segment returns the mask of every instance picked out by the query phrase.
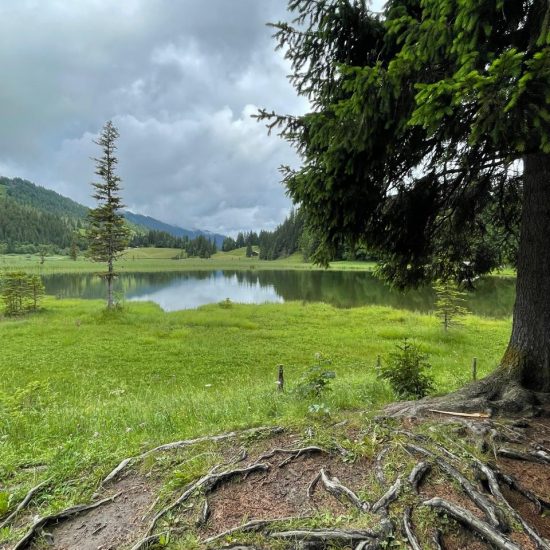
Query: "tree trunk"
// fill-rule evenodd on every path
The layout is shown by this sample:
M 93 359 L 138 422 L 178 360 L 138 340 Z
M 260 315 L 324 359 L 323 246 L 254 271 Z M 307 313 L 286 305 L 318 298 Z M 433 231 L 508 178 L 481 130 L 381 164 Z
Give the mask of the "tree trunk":
M 523 204 L 518 262 L 516 290 L 512 333 L 508 346 L 501 363 L 500 374 L 524 388 L 538 392 L 550 392 L 550 155 L 538 153 L 526 156 L 524 160 L 524 179 Z
M 550 155 L 539 153 L 524 157 L 523 202 L 516 288 L 516 300 L 514 308 L 512 332 L 508 346 L 498 369 L 486 378 L 472 383 L 457 391 L 448 395 L 423 399 L 419 401 L 395 403 L 385 408 L 389 416 L 407 416 L 420 415 L 435 409 L 448 411 L 477 412 L 488 409 L 495 413 L 549 414 L 550 408 L 543 410 L 550 405 Z
M 108 301 L 107 305 L 108 309 L 112 309 L 114 305 L 113 294 L 113 278 L 114 280 L 113 264 L 112 260 L 109 260 L 108 265 L 107 283 L 108 291 Z

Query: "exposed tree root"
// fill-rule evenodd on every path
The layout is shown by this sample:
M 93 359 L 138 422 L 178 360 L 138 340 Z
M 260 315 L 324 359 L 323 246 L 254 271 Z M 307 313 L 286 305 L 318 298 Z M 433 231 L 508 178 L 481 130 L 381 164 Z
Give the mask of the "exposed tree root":
M 469 384 L 457 391 L 447 395 L 438 397 L 430 397 L 415 401 L 397 402 L 386 407 L 385 411 L 388 416 L 397 417 L 423 416 L 431 414 L 430 410 L 465 413 L 486 413 L 490 415 L 522 414 L 526 416 L 539 416 L 550 403 L 550 394 L 533 392 L 524 388 L 513 380 L 510 380 L 498 369 L 491 375 L 484 379 Z
M 550 455 L 540 450 L 532 452 L 526 453 L 519 452 L 514 450 L 503 448 L 497 449 L 497 454 L 502 457 L 517 460 L 542 464 L 550 464 Z
M 368 512 L 370 507 L 369 503 L 362 501 L 353 491 L 341 484 L 337 478 L 330 478 L 325 469 L 321 469 L 319 478 L 327 491 L 338 499 L 342 498 L 346 499 L 354 505 L 360 512 Z
M 409 543 L 413 550 L 422 550 L 421 546 L 413 531 L 411 523 L 411 507 L 406 507 L 404 512 L 403 521 L 403 527 Z
M 399 476 L 396 481 L 377 502 L 372 505 L 371 511 L 375 513 L 381 510 L 386 511 L 390 503 L 397 499 L 401 490 L 402 486 L 401 478 Z
M 164 508 L 156 514 L 151 523 L 147 532 L 147 536 L 151 535 L 159 520 L 169 512 L 182 504 L 190 498 L 198 489 L 202 489 L 205 494 L 212 490 L 221 483 L 237 476 L 245 476 L 251 473 L 259 471 L 267 471 L 269 468 L 269 464 L 257 463 L 248 467 L 226 471 L 221 473 L 216 473 L 212 471 L 195 482 L 190 484 L 180 497 L 170 505 Z
M 314 445 L 292 448 L 276 447 L 243 464 L 235 466 L 248 458 L 247 449 L 241 449 L 237 455 L 186 486 L 181 494 L 167 506 L 158 511 L 142 530 L 143 538 L 135 543 L 131 550 L 144 550 L 161 542 L 163 538 L 185 531 L 196 534 L 202 546 L 221 548 L 223 540 L 229 537 L 232 542 L 241 533 L 255 533 L 277 547 L 324 548 L 330 545 L 352 547 L 356 550 L 380 550 L 404 534 L 412 550 L 431 547 L 442 548 L 439 532 L 428 531 L 412 521 L 415 506 L 423 505 L 449 516 L 499 550 L 520 550 L 520 546 L 507 534 L 512 526 L 526 540 L 528 536 L 537 550 L 550 550 L 550 542 L 543 537 L 546 524 L 535 522 L 541 533 L 526 520 L 533 515 L 520 505 L 524 517 L 512 505 L 515 499 L 508 500 L 500 487 L 508 486 L 532 502 L 539 514 L 550 504 L 524 487 L 514 478 L 481 460 L 453 438 L 440 433 L 437 441 L 428 436 L 398 430 L 399 441 L 383 448 L 374 459 L 365 459 L 364 464 L 373 469 L 377 481 L 383 488 L 384 494 L 372 505 L 349 487 L 358 479 L 373 481 L 367 473 L 354 471 L 348 487 L 345 481 L 348 465 L 338 465 L 338 454 Z M 483 441 L 489 451 L 493 441 L 509 441 L 514 443 L 513 449 L 505 449 L 521 460 L 528 460 L 544 466 L 530 466 L 537 472 L 548 465 L 546 449 L 527 437 L 530 432 L 489 420 L 471 420 L 459 416 L 456 432 L 477 442 Z M 321 487 L 341 503 L 354 508 L 361 514 L 376 514 L 364 520 L 377 520 L 375 529 L 335 527 L 328 522 L 327 528 L 308 528 L 313 524 L 301 523 L 310 516 L 304 516 L 305 490 L 310 498 Z M 161 446 L 136 457 L 123 460 L 102 483 L 112 481 L 130 464 L 154 452 L 177 449 L 205 441 L 222 442 L 240 435 L 273 429 L 262 428 L 177 442 Z M 435 466 L 445 476 L 457 482 L 460 489 L 452 488 L 450 500 L 436 497 L 422 502 L 418 496 L 420 486 Z M 13 550 L 25 549 L 45 525 L 80 514 L 113 500 L 117 495 L 88 505 L 75 507 L 37 520 Z M 279 486 L 273 491 L 274 499 L 286 494 L 297 495 L 291 506 L 274 504 L 270 519 L 253 519 L 266 494 L 271 494 L 271 485 L 280 482 L 289 488 L 287 494 Z M 231 479 L 241 483 L 249 474 L 267 472 L 265 480 L 252 479 L 239 490 L 237 485 L 224 487 L 218 494 L 213 492 Z M 30 491 L 14 512 L 4 520 L 3 525 L 12 520 L 46 482 Z M 188 514 L 172 529 L 166 516 L 179 507 Z M 459 489 L 472 501 L 466 504 L 474 513 L 450 501 Z M 394 470 L 397 463 L 396 480 L 390 487 L 382 465 L 385 459 Z M 329 508 L 341 512 L 341 505 L 321 494 L 311 504 L 315 505 L 323 497 Z M 224 548 L 255 550 L 264 547 L 233 542 Z M 139 517 L 149 508 L 142 521 L 151 517 L 158 498 L 151 508 L 152 497 L 143 507 Z M 403 458 L 407 451 L 420 460 L 409 472 L 409 461 Z M 300 457 L 319 454 L 294 463 L 284 471 L 279 470 Z M 242 517 L 233 512 L 243 503 Z M 308 485 L 306 476 L 319 472 Z M 249 499 L 249 493 L 257 489 L 261 493 Z M 280 524 L 292 521 L 288 531 Z M 390 506 L 399 499 L 403 505 Z M 229 511 L 228 518 L 221 517 L 225 510 Z M 225 456 L 232 456 L 233 450 L 227 450 Z M 477 515 L 474 505 L 484 513 Z M 483 483 L 481 490 L 475 480 Z M 520 441 L 524 447 L 514 447 Z M 431 483 L 427 490 L 434 490 Z
M 361 542 L 369 539 L 378 538 L 379 535 L 375 532 L 370 530 L 320 529 L 298 529 L 289 531 L 271 533 L 269 536 L 275 539 L 280 539 L 296 541 L 319 542 L 338 542 L 342 543 L 357 542 Z
M 52 480 L 49 479 L 30 489 L 22 501 L 18 505 L 15 510 L 6 517 L 0 524 L 0 530 L 10 524 L 21 511 L 27 506 L 34 496 L 38 492 Z
M 161 445 L 134 457 L 125 458 L 104 478 L 100 485 L 103 486 L 112 481 L 125 469 L 131 464 L 142 460 L 148 456 L 160 452 L 183 448 L 205 442 L 210 442 L 214 443 L 242 436 L 258 434 L 275 435 L 284 431 L 283 427 L 260 427 L 246 430 L 229 432 L 213 436 L 205 436 L 193 439 L 183 440 L 169 443 Z
M 291 461 L 305 454 L 323 453 L 327 453 L 327 451 L 317 446 L 309 446 L 307 447 L 292 449 L 276 448 L 268 452 L 261 455 L 257 460 L 259 462 L 266 460 L 273 457 L 278 454 L 285 454 L 290 455 L 277 466 L 281 468 L 287 465 Z
M 211 543 L 236 533 L 241 533 L 259 531 L 263 531 L 275 524 L 282 523 L 289 521 L 293 521 L 297 519 L 303 519 L 305 518 L 290 517 L 286 518 L 283 518 L 267 520 L 252 520 L 240 526 L 235 527 L 222 532 L 203 541 L 204 544 L 211 544 Z
M 426 475 L 431 471 L 432 467 L 431 463 L 423 462 L 419 462 L 413 469 L 409 475 L 408 480 L 413 489 L 415 493 L 418 493 L 418 487 L 421 482 Z
M 416 445 L 408 444 L 405 446 L 409 450 L 432 458 L 442 470 L 457 481 L 468 496 L 486 515 L 491 525 L 503 532 L 507 532 L 509 527 L 502 511 L 491 502 L 482 494 L 476 490 L 472 483 L 466 478 L 453 466 L 446 461 L 424 448 Z
M 467 528 L 476 533 L 500 550 L 522 550 L 519 546 L 514 543 L 506 536 L 499 532 L 486 522 L 479 519 L 467 510 L 440 498 L 436 497 L 422 503 L 425 505 L 444 512 L 467 527 Z
M 47 524 L 70 518 L 98 507 L 115 500 L 122 493 L 118 493 L 112 496 L 91 504 L 74 506 L 52 515 L 42 517 L 35 522 L 24 536 L 17 543 L 12 550 L 21 550 L 27 548 L 34 538 Z

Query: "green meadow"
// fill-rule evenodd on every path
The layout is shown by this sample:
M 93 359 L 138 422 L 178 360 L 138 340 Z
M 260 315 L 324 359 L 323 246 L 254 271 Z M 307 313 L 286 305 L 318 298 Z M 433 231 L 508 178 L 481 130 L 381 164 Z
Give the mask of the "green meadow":
M 177 249 L 155 248 L 138 248 L 127 250 L 116 264 L 116 269 L 120 272 L 139 272 L 207 270 L 229 269 L 234 270 L 264 270 L 282 269 L 319 270 L 323 268 L 308 262 L 304 262 L 301 254 L 297 253 L 287 258 L 269 261 L 246 257 L 244 248 L 229 252 L 219 252 L 207 259 L 193 258 L 181 258 L 181 250 Z M 91 261 L 83 256 L 79 256 L 76 261 L 66 256 L 47 256 L 42 264 L 39 255 L 0 255 L 0 272 L 5 271 L 23 270 L 28 272 L 48 274 L 55 273 L 72 273 L 99 272 L 103 270 L 103 265 Z M 329 269 L 342 270 L 373 270 L 375 262 L 354 262 L 342 261 L 332 263 Z
M 16 320 L 0 319 L 1 359 L 0 364 L 0 476 L 4 490 L 20 496 L 40 479 L 54 478 L 56 488 L 41 505 L 55 508 L 90 497 L 99 480 L 121 459 L 164 442 L 241 427 L 268 424 L 301 425 L 319 420 L 335 421 L 346 416 L 358 418 L 395 398 L 388 386 L 377 378 L 375 367 L 377 356 L 386 357 L 405 336 L 415 341 L 429 356 L 438 392 L 450 391 L 469 380 L 471 358 L 477 356 L 480 376 L 489 372 L 497 363 L 509 335 L 510 321 L 466 316 L 462 326 L 445 333 L 435 316 L 381 307 L 339 309 L 323 304 L 290 303 L 257 305 L 213 304 L 194 310 L 166 313 L 152 303 L 129 303 L 123 310 L 106 313 L 102 301 L 60 300 L 48 297 L 41 312 Z M 304 372 L 317 361 L 316 353 L 331 360 L 336 377 L 321 400 L 302 399 L 293 391 Z M 282 395 L 276 391 L 277 364 L 285 366 L 286 390 Z M 322 405 L 323 419 L 317 418 L 316 408 L 310 405 Z

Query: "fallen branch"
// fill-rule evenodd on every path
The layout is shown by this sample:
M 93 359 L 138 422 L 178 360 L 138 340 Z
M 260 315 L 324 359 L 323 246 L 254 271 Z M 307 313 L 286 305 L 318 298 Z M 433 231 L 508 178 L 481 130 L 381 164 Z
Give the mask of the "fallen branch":
M 24 498 L 19 504 L 14 511 L 5 518 L 0 524 L 0 529 L 5 527 L 18 515 L 20 511 L 24 509 L 32 499 L 37 492 L 48 483 L 49 483 L 50 479 L 49 479 L 30 489 Z
M 409 543 L 413 550 L 422 550 L 421 546 L 413 531 L 411 523 L 411 507 L 406 507 L 404 512 L 403 519 L 403 527 Z
M 491 417 L 491 415 L 487 413 L 476 412 L 474 413 L 465 413 L 461 412 L 447 411 L 435 409 L 428 409 L 428 412 L 452 416 L 462 417 L 469 418 L 481 418 L 486 419 Z
M 103 486 L 117 477 L 119 473 L 133 463 L 141 460 L 152 454 L 169 450 L 178 449 L 206 442 L 218 442 L 238 437 L 240 436 L 266 432 L 274 435 L 285 431 L 280 427 L 261 427 L 238 431 L 229 432 L 213 436 L 205 436 L 193 439 L 182 440 L 161 445 L 134 457 L 125 458 L 104 478 L 100 485 Z
M 481 520 L 465 509 L 451 503 L 441 498 L 436 497 L 422 503 L 424 505 L 444 512 L 458 521 L 500 550 L 521 550 L 521 548 L 504 535 L 500 533 L 485 521 Z
M 325 469 L 320 469 L 320 480 L 327 491 L 338 499 L 344 498 L 351 502 L 360 512 L 368 512 L 370 507 L 368 503 L 363 501 L 350 489 L 341 484 L 337 478 L 330 478 Z
M 12 550 L 21 550 L 28 547 L 31 542 L 38 531 L 42 529 L 46 524 L 69 518 L 99 507 L 115 500 L 122 493 L 120 492 L 112 496 L 91 504 L 74 506 L 52 515 L 42 517 L 38 519 L 18 542 Z

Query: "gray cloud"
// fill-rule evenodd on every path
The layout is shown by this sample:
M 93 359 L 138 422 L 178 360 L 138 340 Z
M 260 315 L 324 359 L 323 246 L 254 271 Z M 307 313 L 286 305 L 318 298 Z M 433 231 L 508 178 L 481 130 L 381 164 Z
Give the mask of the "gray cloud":
M 125 201 L 130 209 L 181 225 L 228 233 L 244 229 L 272 228 L 283 220 L 290 206 L 279 180 L 278 165 L 298 162 L 293 151 L 277 137 L 268 137 L 264 128 L 249 117 L 260 105 L 284 112 L 302 113 L 307 107 L 304 100 L 297 97 L 285 78 L 289 68 L 274 48 L 266 22 L 286 18 L 285 0 L 213 0 L 207 4 L 200 0 L 126 0 L 114 3 L 108 0 L 3 0 L 0 6 L 0 66 L 4 75 L 0 93 L 0 174 L 24 177 L 90 205 L 90 181 L 93 177 L 93 164 L 88 157 L 98 154 L 92 140 L 107 119 L 113 119 L 120 131 L 119 154 Z

